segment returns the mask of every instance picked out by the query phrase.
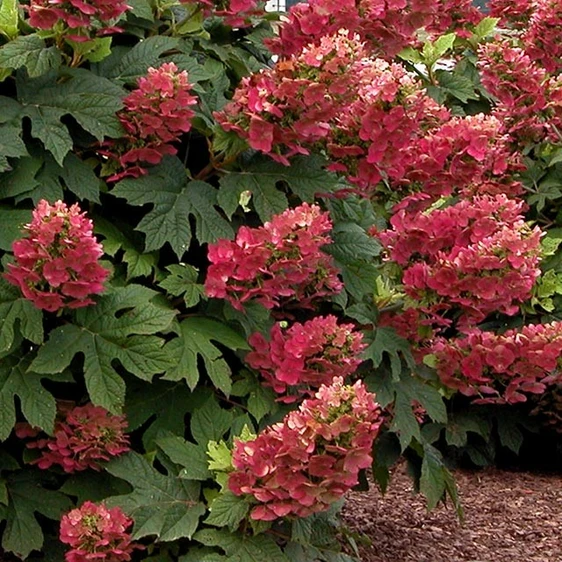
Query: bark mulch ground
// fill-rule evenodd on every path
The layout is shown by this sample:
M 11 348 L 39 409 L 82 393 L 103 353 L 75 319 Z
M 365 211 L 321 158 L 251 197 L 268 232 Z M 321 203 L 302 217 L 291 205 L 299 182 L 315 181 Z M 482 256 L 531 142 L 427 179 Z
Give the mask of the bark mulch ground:
M 369 492 L 356 492 L 349 494 L 344 511 L 344 519 L 349 528 L 367 537 L 370 544 L 360 546 L 361 562 L 562 562 L 562 475 L 541 474 L 490 469 L 479 471 L 454 471 L 467 521 L 461 526 L 451 505 L 441 505 L 428 514 L 422 496 L 413 495 L 411 481 L 400 466 L 396 471 L 384 497 L 374 485 Z

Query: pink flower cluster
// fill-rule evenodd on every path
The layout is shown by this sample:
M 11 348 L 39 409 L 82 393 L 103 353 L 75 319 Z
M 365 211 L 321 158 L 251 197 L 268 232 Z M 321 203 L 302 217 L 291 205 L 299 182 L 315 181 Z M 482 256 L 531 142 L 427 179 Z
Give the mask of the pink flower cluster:
M 9 264 L 5 278 L 14 285 L 20 288 L 25 298 L 30 300 L 37 308 L 53 312 L 67 307 L 72 308 L 84 307 L 94 303 L 90 296 L 104 291 L 103 283 L 110 273 L 97 262 L 103 254 L 103 248 L 93 235 L 93 225 L 76 203 L 69 208 L 61 200 L 52 205 L 42 199 L 34 210 L 32 221 L 24 227 L 28 234 L 25 238 L 15 241 L 13 245 L 15 264 Z
M 526 51 L 533 60 L 552 74 L 558 74 L 562 69 L 562 45 L 560 39 L 562 32 L 562 3 L 558 0 L 533 0 L 532 5 L 533 11 L 531 17 L 521 38 Z
M 354 330 L 354 326 L 350 324 L 338 325 L 336 316 L 331 315 L 324 317 L 318 316 L 302 324 L 297 322 L 285 331 L 279 322 L 271 330 L 269 343 L 261 333 L 254 333 L 248 340 L 254 350 L 247 354 L 245 360 L 253 368 L 259 370 L 265 380 L 265 384 L 273 388 L 276 393 L 281 395 L 280 401 L 293 402 L 304 396 L 312 396 L 322 384 L 328 385 L 336 376 L 344 378 L 353 373 L 361 362 L 360 353 L 366 347 L 362 342 L 362 334 Z
M 308 46 L 300 55 L 279 63 L 272 69 L 265 70 L 242 80 L 231 101 L 222 111 L 214 115 L 225 130 L 234 132 L 246 139 L 252 148 L 263 151 L 275 159 L 288 165 L 288 157 L 299 153 L 308 154 L 308 148 L 327 137 L 330 133 L 333 121 L 351 101 L 353 93 L 352 82 L 355 78 L 354 65 L 365 57 L 365 51 L 362 43 L 346 31 L 342 30 L 334 35 L 323 37 L 319 44 Z
M 76 30 L 76 34 L 69 36 L 69 38 L 78 41 L 87 41 L 90 37 L 90 30 L 95 29 L 99 35 L 121 32 L 120 28 L 106 25 L 119 19 L 121 15 L 132 8 L 124 0 L 31 0 L 28 10 L 30 16 L 28 22 L 33 27 L 46 30 L 51 29 L 60 21 L 64 22 L 70 29 Z
M 335 33 L 341 29 L 347 29 L 354 33 L 359 33 L 371 52 L 377 56 L 391 59 L 405 47 L 416 43 L 418 31 L 426 26 L 430 32 L 441 33 L 455 29 L 466 22 L 477 22 L 481 13 L 472 6 L 471 0 L 345 0 L 341 1 L 327 0 L 313 0 L 295 5 L 289 11 L 287 20 L 281 24 L 278 36 L 267 44 L 274 53 L 284 56 L 289 56 L 299 52 L 305 46 L 311 43 L 317 44 L 324 35 Z
M 372 445 L 383 420 L 380 408 L 376 402 L 373 394 L 368 393 L 360 380 L 352 386 L 344 386 L 342 378 L 336 378 L 330 386 L 321 386 L 314 399 L 306 399 L 298 410 L 290 412 L 281 422 L 267 428 L 251 441 L 235 441 L 233 455 L 234 471 L 229 474 L 228 486 L 235 495 L 251 495 L 258 504 L 251 510 L 250 517 L 256 520 L 274 520 L 285 516 L 303 517 L 328 508 L 358 482 L 358 471 L 372 465 Z
M 363 188 L 372 187 L 384 177 L 401 179 L 406 169 L 403 151 L 420 135 L 420 131 L 439 124 L 449 116 L 447 110 L 437 105 L 426 93 L 417 79 L 400 65 L 369 57 L 362 42 L 343 29 L 333 35 L 323 37 L 316 46 L 311 44 L 300 53 L 270 69 L 243 80 L 230 103 L 215 116 L 222 127 L 246 139 L 250 146 L 285 164 L 289 163 L 288 158 L 296 153 L 307 154 L 310 149 L 326 151 L 333 163 L 330 169 L 345 173 L 350 181 Z
M 262 227 L 257 228 L 241 227 L 238 232 L 235 241 L 221 240 L 208 246 L 209 266 L 205 283 L 207 296 L 226 299 L 237 309 L 241 309 L 244 302 L 253 298 L 268 308 L 281 307 L 296 301 L 300 308 L 310 306 L 311 301 L 340 292 L 342 287 L 331 257 L 322 251 L 321 247 L 331 242 L 329 232 L 332 227 L 328 214 L 321 211 L 318 206 L 305 203 L 294 209 L 289 209 L 274 217 Z
M 378 234 L 386 248 L 390 259 L 404 266 L 403 281 L 407 295 L 425 304 L 444 304 L 460 309 L 464 315 L 461 324 L 480 321 L 494 311 L 510 315 L 517 313 L 519 304 L 530 298 L 533 285 L 540 274 L 539 262 L 541 230 L 538 226 L 532 229 L 525 223 L 521 214 L 524 203 L 509 199 L 504 195 L 489 196 L 485 195 L 463 200 L 446 208 L 419 213 L 396 212 L 391 219 L 392 229 Z
M 559 370 L 562 365 L 562 322 L 554 322 L 549 324 L 527 325 L 521 328 L 510 330 L 500 335 L 475 329 L 470 330 L 465 337 L 449 339 L 437 338 L 430 351 L 436 357 L 437 371 L 445 386 L 457 389 L 464 395 L 478 397 L 474 402 L 485 403 L 512 403 L 523 402 L 527 400 L 526 394 L 542 394 L 550 384 L 562 382 Z
M 67 474 L 89 469 L 100 470 L 100 462 L 108 460 L 129 450 L 129 440 L 125 432 L 127 424 L 124 416 L 112 415 L 103 408 L 89 404 L 82 406 L 60 408 L 58 414 L 59 418 L 55 425 L 53 437 L 42 437 L 25 445 L 30 449 L 37 449 L 42 455 L 32 462 L 42 469 L 47 469 L 53 466 L 61 466 Z M 25 423 L 16 425 L 16 435 L 20 438 L 36 437 L 41 432 Z
M 420 186 L 421 190 L 434 196 L 450 195 L 472 189 L 474 185 L 485 186 L 490 182 L 494 183 L 501 180 L 506 171 L 512 172 L 521 168 L 517 157 L 510 147 L 510 137 L 503 132 L 502 122 L 494 116 L 478 114 L 464 117 L 454 117 L 428 132 L 415 143 L 411 143 L 405 160 L 407 167 L 403 181 L 412 189 L 414 185 Z
M 523 149 L 531 143 L 541 142 L 548 139 L 557 140 L 554 128 L 560 126 L 560 103 L 559 84 L 548 75 L 545 69 L 532 60 L 523 48 L 515 46 L 508 40 L 499 40 L 482 45 L 479 50 L 479 66 L 482 84 L 497 100 L 494 113 L 503 124 L 503 128 L 508 134 L 519 150 Z
M 72 547 L 65 555 L 65 562 L 126 562 L 131 560 L 131 555 L 135 549 L 143 549 L 142 545 L 133 543 L 129 529 L 133 522 L 119 507 L 109 508 L 102 504 L 96 504 L 90 501 L 86 501 L 79 507 L 63 515 L 60 525 L 60 541 Z
M 500 25 L 504 27 L 507 26 L 516 29 L 523 29 L 527 27 L 533 11 L 533 6 L 534 0 L 489 0 L 488 5 L 489 15 L 500 19 Z
M 163 63 L 159 68 L 149 68 L 147 76 L 139 78 L 136 88 L 124 100 L 124 108 L 117 114 L 125 132 L 125 136 L 115 141 L 107 141 L 100 153 L 109 157 L 120 170 L 107 180 L 114 181 L 127 176 L 137 177 L 146 173 L 145 164 L 158 164 L 166 154 L 174 155 L 178 152 L 174 144 L 182 134 L 190 131 L 192 125 L 191 120 L 196 113 L 189 107 L 197 103 L 197 98 L 190 93 L 192 86 L 189 82 L 187 71 L 179 72 L 175 63 Z
M 205 17 L 214 16 L 223 17 L 226 24 L 232 27 L 241 28 L 252 25 L 252 17 L 257 17 L 263 15 L 264 11 L 264 3 L 260 0 L 180 0 L 181 3 L 195 3 L 200 5 L 204 13 Z

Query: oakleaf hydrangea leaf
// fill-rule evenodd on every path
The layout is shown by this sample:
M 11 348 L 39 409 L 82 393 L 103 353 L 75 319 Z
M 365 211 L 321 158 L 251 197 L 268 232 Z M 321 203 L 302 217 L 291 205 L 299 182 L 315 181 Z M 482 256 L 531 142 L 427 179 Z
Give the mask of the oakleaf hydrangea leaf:
M 28 300 L 23 297 L 19 290 L 0 278 L 0 353 L 8 351 L 12 346 L 18 330 L 21 335 L 25 338 L 36 344 L 42 344 L 44 335 L 43 332 L 43 319 L 42 312 L 38 309 Z M 12 217 L 10 213 L 0 211 L 0 220 L 4 214 Z
M 30 361 L 30 357 L 20 358 L 13 355 L 0 360 L 0 441 L 7 439 L 16 423 L 16 411 L 14 401 L 15 397 L 18 397 L 24 416 L 31 425 L 41 428 L 48 432 L 52 432 L 56 413 L 56 405 L 54 397 L 42 386 L 41 381 L 45 376 L 28 371 Z
M 183 537 L 191 538 L 198 526 L 199 519 L 205 512 L 205 506 L 199 501 L 200 485 L 192 480 L 182 479 L 174 475 L 164 475 L 152 467 L 141 455 L 132 452 L 111 461 L 105 468 L 109 473 L 128 482 L 134 488 L 130 494 L 117 496 L 108 499 L 106 503 L 110 506 L 118 505 L 135 520 L 133 535 L 135 539 L 153 535 L 160 541 L 173 541 Z
M 169 380 L 186 380 L 191 389 L 195 388 L 200 378 L 198 364 L 198 357 L 202 358 L 207 374 L 215 386 L 226 394 L 230 394 L 231 386 L 231 370 L 220 351 L 213 342 L 217 342 L 234 350 L 239 349 L 249 349 L 246 340 L 231 328 L 215 320 L 202 317 L 189 317 L 180 322 L 180 337 L 169 343 L 169 349 L 176 359 L 176 366 L 168 371 L 164 379 Z
M 69 498 L 58 492 L 47 489 L 41 486 L 37 471 L 22 471 L 9 476 L 7 484 L 9 499 L 7 511 L 7 522 L 2 539 L 2 547 L 6 552 L 11 552 L 24 559 L 34 550 L 40 550 L 43 544 L 43 534 L 40 525 L 34 516 L 36 512 L 50 519 L 58 520 L 63 512 L 71 508 L 71 503 Z
M 125 394 L 125 384 L 114 365 L 115 360 L 127 371 L 144 380 L 150 381 L 155 374 L 164 372 L 172 366 L 170 354 L 164 347 L 164 339 L 153 334 L 167 329 L 171 324 L 176 312 L 160 305 L 152 304 L 151 299 L 158 293 L 138 285 L 131 284 L 125 287 L 117 288 L 100 298 L 97 305 L 76 311 L 74 323 L 63 325 L 52 331 L 48 340 L 40 349 L 30 369 L 39 373 L 57 373 L 69 366 L 75 355 L 81 352 L 84 356 L 84 370 L 86 385 L 92 402 L 114 412 L 119 412 L 123 406 Z
M 185 168 L 177 158 L 165 158 L 161 165 L 154 167 L 149 175 L 133 179 L 125 179 L 118 183 L 111 192 L 114 196 L 126 199 L 130 205 L 139 206 L 152 203 L 153 207 L 138 224 L 137 229 L 146 235 L 145 251 L 160 249 L 165 243 L 169 243 L 179 258 L 189 247 L 192 236 L 190 216 L 195 220 L 195 235 L 200 243 L 213 242 L 220 238 L 231 238 L 234 234 L 229 224 L 214 207 L 217 203 L 216 198 L 216 190 L 210 185 L 201 181 L 188 181 Z

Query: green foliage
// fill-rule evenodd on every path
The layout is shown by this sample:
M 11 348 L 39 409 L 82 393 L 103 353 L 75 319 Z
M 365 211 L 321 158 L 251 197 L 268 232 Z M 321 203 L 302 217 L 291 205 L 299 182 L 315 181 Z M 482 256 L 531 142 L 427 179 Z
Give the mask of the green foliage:
M 417 488 L 426 496 L 429 509 L 448 497 L 461 518 L 462 511 L 452 475 L 447 468 L 449 457 L 485 464 L 506 448 L 516 453 L 523 449 L 531 425 L 525 417 L 533 406 L 467 408 L 463 398 L 441 385 L 428 354 L 421 366 L 409 342 L 380 320 L 404 304 L 405 291 L 375 233 L 388 228 L 391 210 L 408 189 L 385 176 L 374 193 L 361 194 L 341 175 L 330 171 L 322 141 L 311 147 L 311 154 L 291 156 L 288 167 L 249 147 L 247 141 L 218 125 L 216 113 L 230 101 L 242 79 L 271 66 L 271 54 L 263 42 L 274 36 L 277 16 L 251 14 L 246 26 L 232 26 L 221 16 L 208 17 L 207 8 L 173 0 L 130 0 L 131 9 L 116 22 L 120 34 L 84 27 L 82 40 L 76 40 L 61 19 L 51 30 L 34 30 L 26 6 L 14 0 L 0 0 L 0 377 L 0 526 L 2 550 L 26 561 L 61 562 L 65 551 L 57 537 L 60 515 L 88 500 L 121 507 L 134 520 L 133 537 L 147 547 L 137 555 L 147 562 L 351 562 L 356 559 L 341 552 L 340 503 L 307 518 L 254 521 L 249 514 L 257 499 L 235 495 L 228 487 L 235 441 L 249 441 L 299 405 L 285 404 L 246 361 L 250 336 L 258 332 L 266 336 L 277 320 L 305 322 L 315 316 L 333 314 L 364 332 L 364 362 L 351 380 L 361 377 L 384 410 L 385 421 L 373 448 L 372 475 L 383 491 L 387 489 L 393 464 L 406 457 Z M 332 257 L 345 288 L 310 308 L 269 309 L 249 299 L 241 311 L 205 294 L 208 246 L 222 239 L 232 240 L 241 227 L 256 227 L 302 202 L 315 203 L 330 213 L 332 241 L 321 250 Z M 103 291 L 90 306 L 53 312 L 39 310 L 3 277 L 14 257 L 12 243 L 24 236 L 34 208 L 41 199 L 77 203 L 92 221 L 95 235 L 103 247 L 103 265 L 110 272 Z M 520 315 L 508 318 L 492 315 L 487 325 L 498 330 L 559 317 L 562 298 L 562 147 L 550 141 L 525 148 L 525 166 L 520 175 L 531 220 L 548 231 L 542 240 L 542 273 Z M 159 164 L 146 163 L 115 181 L 107 177 L 121 164 L 109 156 L 127 143 L 142 149 L 150 139 L 126 135 L 123 117 L 125 99 L 149 70 L 167 62 L 186 72 L 197 102 L 190 130 L 175 137 Z M 496 18 L 485 18 L 464 30 L 429 39 L 420 32 L 421 47 L 406 47 L 395 60 L 416 75 L 430 96 L 458 116 L 487 112 L 496 102 L 482 86 L 477 62 L 479 45 L 499 33 Z M 13 430 L 22 421 L 44 432 L 46 440 L 59 428 L 67 406 L 91 403 L 125 417 L 132 450 L 102 463 L 101 470 L 68 474 L 56 466 L 42 471 L 32 463 L 42 454 Z
M 216 191 L 210 184 L 200 181 L 189 181 L 184 167 L 177 158 L 168 158 L 161 165 L 154 167 L 149 176 L 121 181 L 111 192 L 113 196 L 126 199 L 130 205 L 138 205 L 153 204 L 153 209 L 141 220 L 136 229 L 145 234 L 145 251 L 157 250 L 168 242 L 179 259 L 188 250 L 192 235 L 190 216 L 195 220 L 195 233 L 200 243 L 213 242 L 220 238 L 231 238 L 233 231 L 227 221 L 223 219 L 214 207 L 217 203 Z
M 60 373 L 69 366 L 77 352 L 84 355 L 84 375 L 87 389 L 92 401 L 114 412 L 121 411 L 125 396 L 125 383 L 114 365 L 116 361 L 129 372 L 149 382 L 155 374 L 164 372 L 173 366 L 173 359 L 164 347 L 165 339 L 154 334 L 169 328 L 176 313 L 168 307 L 151 302 L 157 292 L 141 286 L 131 284 L 126 287 L 117 288 L 100 299 L 96 307 L 78 310 L 75 314 L 74 322 L 62 326 L 52 331 L 48 340 L 40 349 L 31 366 L 32 371 L 44 374 Z
M 160 541 L 173 541 L 183 537 L 191 538 L 198 527 L 199 519 L 205 511 L 205 507 L 199 500 L 199 484 L 193 481 L 180 478 L 173 474 L 164 475 L 153 468 L 142 456 L 136 453 L 129 453 L 110 462 L 106 468 L 109 473 L 128 482 L 134 488 L 131 493 L 110 498 L 106 502 L 111 506 L 119 505 L 123 510 L 134 518 L 135 524 L 133 536 L 137 538 L 153 535 Z

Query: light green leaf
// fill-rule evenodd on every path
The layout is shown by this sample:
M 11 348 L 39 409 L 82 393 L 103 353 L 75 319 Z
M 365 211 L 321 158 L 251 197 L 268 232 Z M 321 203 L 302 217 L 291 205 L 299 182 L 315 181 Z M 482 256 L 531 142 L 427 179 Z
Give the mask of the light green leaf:
M 59 520 L 63 512 L 71 509 L 71 501 L 61 493 L 42 487 L 36 472 L 28 471 L 20 471 L 8 479 L 8 490 L 10 502 L 7 511 L 7 522 L 2 539 L 2 547 L 5 551 L 13 553 L 23 559 L 27 558 L 32 550 L 41 550 L 43 543 L 43 535 L 41 527 L 35 517 L 35 512 L 53 520 Z
M 205 524 L 220 527 L 228 527 L 233 533 L 239 526 L 241 521 L 245 518 L 249 511 L 250 505 L 246 499 L 235 495 L 229 491 L 225 491 L 218 495 L 209 507 L 210 511 L 210 515 L 205 520 Z
M 18 0 L 1 0 L 0 9 L 0 33 L 2 34 L 10 40 L 15 39 L 18 34 L 18 24 L 19 16 L 18 12 L 19 6 Z
M 126 385 L 113 364 L 116 360 L 129 372 L 146 381 L 150 381 L 156 373 L 162 373 L 172 366 L 172 360 L 164 344 L 164 339 L 152 334 L 169 328 L 176 312 L 150 302 L 157 292 L 138 285 L 130 285 L 112 290 L 100 298 L 97 305 L 76 311 L 74 323 L 61 326 L 52 331 L 48 340 L 40 349 L 31 369 L 39 373 L 59 373 L 69 365 L 77 353 L 84 354 L 84 372 L 87 389 L 93 402 L 113 412 L 119 412 L 123 406 Z
M 185 168 L 178 158 L 164 158 L 161 165 L 154 167 L 149 175 L 134 179 L 126 179 L 118 183 L 111 193 L 117 197 L 125 198 L 129 204 L 138 206 L 153 203 L 153 209 L 138 223 L 137 230 L 146 234 L 146 251 L 160 249 L 167 241 L 179 258 L 187 251 L 191 240 L 190 214 L 195 220 L 195 233 L 200 243 L 213 242 L 220 238 L 231 238 L 233 234 L 232 228 L 216 209 L 216 190 L 209 184 L 199 181 L 188 182 Z
M 499 18 L 486 17 L 481 20 L 474 28 L 474 34 L 475 38 L 479 41 L 491 35 L 495 31 L 496 27 L 500 20 Z
M 0 360 L 0 441 L 7 439 L 16 423 L 15 397 L 18 396 L 22 411 L 26 419 L 32 426 L 41 428 L 50 433 L 53 429 L 56 412 L 56 405 L 54 397 L 42 386 L 41 379 L 46 377 L 28 371 L 30 358 L 19 358 L 12 355 Z
M 79 42 L 71 40 L 67 38 L 66 43 L 70 44 L 75 54 L 80 56 L 91 63 L 99 62 L 108 57 L 111 53 L 112 36 L 106 37 L 99 37 L 87 41 Z
M 157 446 L 175 463 L 179 465 L 183 468 L 179 473 L 179 477 L 194 480 L 206 480 L 212 476 L 208 467 L 208 460 L 206 451 L 204 446 L 195 444 L 187 441 L 177 435 L 169 435 L 171 436 L 161 437 L 156 440 Z
M 0 278 L 0 353 L 7 351 L 12 347 L 18 330 L 24 338 L 38 345 L 42 343 L 44 338 L 43 329 L 43 316 L 41 310 L 37 309 L 29 300 L 24 298 L 19 290 L 6 282 L 4 279 Z M 8 212 L 0 210 L 0 221 L 8 215 L 10 219 L 17 218 L 12 216 Z
M 209 441 L 207 445 L 208 466 L 209 470 L 219 472 L 228 472 L 232 470 L 232 452 L 224 440 L 217 441 Z
M 205 529 L 195 534 L 193 539 L 207 546 L 214 546 L 224 550 L 228 557 L 228 562 L 289 562 L 289 560 L 283 553 L 272 538 L 263 534 L 252 537 L 245 536 L 240 534 L 230 533 L 225 530 Z
M 214 385 L 228 395 L 231 389 L 231 369 L 223 357 L 221 352 L 212 342 L 217 342 L 231 349 L 249 349 L 246 340 L 228 326 L 210 318 L 192 316 L 185 319 L 180 323 L 180 337 L 170 342 L 169 346 L 169 352 L 174 358 L 176 366 L 168 371 L 164 380 L 179 380 L 184 379 L 193 390 L 199 381 L 198 358 L 202 359 L 207 373 Z
M 111 497 L 105 501 L 110 506 L 118 505 L 135 520 L 133 535 L 135 539 L 153 535 L 160 541 L 174 541 L 183 537 L 191 538 L 198 527 L 199 519 L 205 512 L 205 507 L 199 500 L 200 489 L 198 483 L 171 475 L 164 475 L 156 470 L 139 454 L 132 452 L 112 460 L 105 468 L 111 474 L 128 482 L 134 488 L 130 494 Z

